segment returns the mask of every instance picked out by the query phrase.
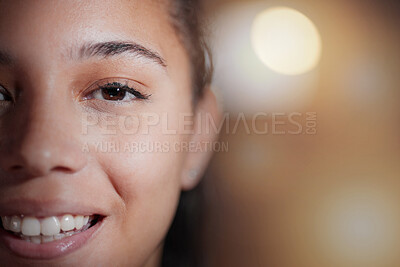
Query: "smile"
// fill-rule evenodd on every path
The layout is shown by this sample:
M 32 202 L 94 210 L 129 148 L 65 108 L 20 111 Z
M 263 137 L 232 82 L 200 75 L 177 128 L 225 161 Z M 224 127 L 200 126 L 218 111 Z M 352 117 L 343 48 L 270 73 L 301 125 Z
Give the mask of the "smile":
M 74 251 L 80 248 L 96 235 L 102 227 L 106 216 L 94 214 L 90 215 L 84 213 L 79 214 L 69 213 L 64 215 L 54 216 L 42 216 L 13 215 L 1 216 L 0 233 L 0 240 L 12 253 L 20 257 L 40 260 L 51 259 L 65 255 Z
M 28 242 L 31 242 L 36 244 L 47 243 L 62 239 L 85 231 L 95 224 L 98 220 L 99 216 L 68 215 L 60 216 L 54 216 L 43 218 L 39 218 L 21 215 L 15 215 L 13 216 L 1 216 L 2 224 L 3 229 Z

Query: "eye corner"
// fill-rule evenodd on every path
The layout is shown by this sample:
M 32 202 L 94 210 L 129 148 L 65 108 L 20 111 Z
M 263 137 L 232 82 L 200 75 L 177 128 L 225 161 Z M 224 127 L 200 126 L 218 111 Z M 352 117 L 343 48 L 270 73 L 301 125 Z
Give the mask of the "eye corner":
M 14 102 L 14 99 L 12 95 L 6 88 L 6 87 L 1 84 L 0 85 L 0 101 L 5 102 Z

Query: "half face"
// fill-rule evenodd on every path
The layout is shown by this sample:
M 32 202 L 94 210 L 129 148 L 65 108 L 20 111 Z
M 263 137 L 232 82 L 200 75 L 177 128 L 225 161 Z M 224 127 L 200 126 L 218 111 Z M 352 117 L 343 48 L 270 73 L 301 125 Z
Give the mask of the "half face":
M 2 218 L 0 257 L 2 264 L 44 264 L 97 266 L 122 265 L 138 266 L 144 264 L 159 247 L 173 217 L 181 187 L 181 179 L 185 155 L 177 152 L 171 145 L 186 141 L 189 137 L 180 130 L 181 115 L 192 112 L 188 56 L 171 24 L 166 1 L 73 1 L 14 1 L 0 1 L 0 214 Z

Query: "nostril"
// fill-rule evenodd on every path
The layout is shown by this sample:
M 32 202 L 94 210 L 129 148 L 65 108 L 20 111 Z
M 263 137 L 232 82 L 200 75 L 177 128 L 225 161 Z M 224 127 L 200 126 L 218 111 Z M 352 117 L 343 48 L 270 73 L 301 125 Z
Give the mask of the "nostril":
M 18 171 L 23 169 L 23 166 L 21 165 L 15 165 L 11 167 L 10 170 L 13 171 Z
M 36 176 L 40 176 L 45 174 L 49 171 L 51 171 L 63 173 L 72 173 L 75 171 L 72 169 L 67 167 L 61 166 L 56 166 L 50 169 L 47 169 L 46 166 L 39 166 L 34 167 L 19 165 L 12 165 L 14 166 L 10 166 L 8 169 L 9 172 L 18 172 L 25 171 L 31 175 Z
M 53 168 L 52 167 L 52 171 L 67 173 L 70 173 L 75 172 L 73 170 L 67 167 L 58 166 Z
M 38 138 L 25 142 L 14 149 L 8 148 L 4 152 L 9 152 L 7 157 L 0 157 L 0 169 L 6 172 L 18 174 L 23 174 L 27 177 L 35 177 L 44 176 L 52 172 L 67 174 L 71 174 L 80 171 L 87 163 L 86 159 L 81 152 L 80 147 L 74 143 L 73 145 L 66 144 L 62 143 L 54 145 L 47 142 L 43 143 L 41 139 Z

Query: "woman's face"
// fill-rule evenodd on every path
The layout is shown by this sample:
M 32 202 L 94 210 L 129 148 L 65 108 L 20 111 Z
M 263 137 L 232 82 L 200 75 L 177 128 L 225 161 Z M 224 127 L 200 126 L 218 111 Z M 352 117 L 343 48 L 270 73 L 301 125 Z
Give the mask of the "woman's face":
M 109 1 L 14 1 L 0 1 L 0 214 L 9 231 L 0 230 L 0 259 L 2 263 L 75 265 L 94 266 L 142 265 L 157 260 L 163 239 L 173 218 L 182 185 L 183 172 L 187 171 L 187 153 L 176 150 L 191 137 L 182 130 L 182 121 L 190 129 L 190 117 L 181 116 L 192 112 L 190 70 L 188 57 L 171 23 L 166 1 L 121 0 Z M 14 232 L 22 237 L 17 237 L 9 232 Z

